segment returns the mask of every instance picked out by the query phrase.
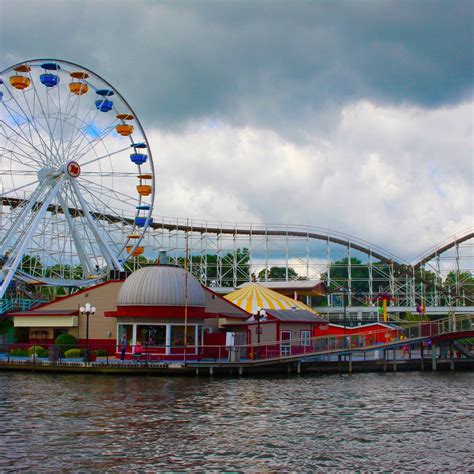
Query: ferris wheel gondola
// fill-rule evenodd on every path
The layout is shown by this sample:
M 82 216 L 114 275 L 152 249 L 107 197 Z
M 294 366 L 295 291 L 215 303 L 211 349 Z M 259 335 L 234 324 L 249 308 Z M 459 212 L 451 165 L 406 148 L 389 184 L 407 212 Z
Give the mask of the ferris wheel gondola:
M 99 280 L 109 270 L 123 271 L 126 259 L 143 254 L 141 240 L 152 220 L 151 216 L 155 190 L 154 164 L 146 135 L 136 115 L 124 98 L 104 79 L 84 67 L 63 60 L 35 59 L 8 68 L 0 73 L 0 171 L 2 204 L 12 203 L 0 216 L 0 299 L 14 276 L 59 285 L 82 285 Z M 110 232 L 112 223 L 116 228 Z

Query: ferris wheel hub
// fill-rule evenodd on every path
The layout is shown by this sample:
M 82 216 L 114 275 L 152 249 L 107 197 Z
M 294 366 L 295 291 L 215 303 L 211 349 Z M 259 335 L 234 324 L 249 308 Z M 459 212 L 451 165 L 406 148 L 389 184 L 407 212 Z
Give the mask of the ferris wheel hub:
M 67 163 L 66 167 L 66 171 L 69 176 L 69 177 L 76 178 L 80 175 L 81 168 L 79 164 L 75 161 L 71 161 Z

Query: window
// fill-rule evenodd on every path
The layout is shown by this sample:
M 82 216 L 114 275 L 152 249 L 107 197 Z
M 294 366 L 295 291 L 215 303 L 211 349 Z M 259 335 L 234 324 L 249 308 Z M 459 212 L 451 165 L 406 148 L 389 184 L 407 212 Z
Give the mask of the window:
M 117 343 L 119 343 L 125 333 L 128 344 L 130 345 L 132 344 L 133 332 L 133 326 L 130 324 L 124 325 L 126 324 L 122 324 L 118 325 L 118 339 Z
M 137 325 L 137 342 L 139 341 L 144 346 L 166 346 L 166 325 Z
M 171 347 L 184 347 L 184 341 L 185 325 L 181 326 L 173 325 L 171 328 Z M 195 326 L 187 326 L 187 345 L 195 346 Z
M 305 346 L 307 347 L 311 345 L 311 340 L 310 342 L 311 336 L 311 332 L 308 330 L 301 330 L 301 337 L 300 335 L 301 341 L 301 346 Z

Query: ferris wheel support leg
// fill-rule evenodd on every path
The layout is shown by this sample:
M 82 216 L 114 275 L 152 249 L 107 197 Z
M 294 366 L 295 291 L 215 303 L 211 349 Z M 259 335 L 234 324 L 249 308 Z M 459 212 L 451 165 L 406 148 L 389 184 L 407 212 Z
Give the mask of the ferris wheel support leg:
M 61 193 L 58 193 L 58 199 L 60 204 L 63 209 L 63 212 L 72 237 L 77 250 L 78 256 L 85 273 L 89 276 L 94 274 L 93 266 L 88 257 L 81 238 L 78 234 L 77 230 L 75 226 L 72 218 L 69 212 L 69 209 Z
M 71 182 L 77 197 L 78 197 L 80 203 L 85 217 L 88 224 L 95 237 L 97 242 L 102 250 L 103 256 L 106 261 L 109 268 L 120 271 L 124 271 L 123 267 L 114 254 L 107 243 L 102 237 L 100 233 L 97 228 L 88 205 L 86 201 L 83 197 L 77 185 L 73 179 Z
M 22 259 L 27 247 L 31 240 L 37 228 L 47 211 L 49 206 L 62 187 L 64 179 L 62 178 L 57 181 L 48 197 L 43 202 L 37 213 L 29 226 L 28 230 L 25 231 L 15 246 L 14 253 L 6 262 L 0 272 L 0 298 L 3 297 Z
M 37 205 L 40 201 L 41 197 L 50 186 L 50 184 L 45 181 L 38 186 L 30 198 L 28 203 L 20 212 L 13 225 L 9 229 L 2 242 L 0 248 L 0 255 L 4 255 L 7 250 L 12 239 L 13 238 L 18 236 L 18 231 L 21 225 L 24 225 L 26 217 L 36 204 Z

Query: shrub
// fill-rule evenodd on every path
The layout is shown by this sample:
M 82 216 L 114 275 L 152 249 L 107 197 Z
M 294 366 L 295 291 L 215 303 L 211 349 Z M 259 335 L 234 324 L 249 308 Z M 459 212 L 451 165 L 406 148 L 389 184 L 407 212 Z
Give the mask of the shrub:
M 24 349 L 18 348 L 12 348 L 14 349 L 10 349 L 9 354 L 11 356 L 17 357 L 21 357 L 28 356 L 28 351 Z
M 37 352 L 37 357 L 46 358 L 50 357 L 49 356 L 49 352 L 48 349 L 42 349 L 42 350 Z
M 108 351 L 103 349 L 100 349 L 95 351 L 98 357 L 103 357 L 108 355 Z
M 83 350 L 79 348 L 73 348 L 64 352 L 64 357 L 69 358 L 78 358 L 83 356 Z
M 37 345 L 33 345 L 28 348 L 28 355 L 31 356 L 34 354 L 37 356 L 39 356 L 39 352 L 46 350 L 42 347 Z
M 55 344 L 59 346 L 62 355 L 64 355 L 67 350 L 75 348 L 77 344 L 77 340 L 73 335 L 69 334 L 65 333 L 67 334 L 62 334 L 56 337 L 55 342 Z

